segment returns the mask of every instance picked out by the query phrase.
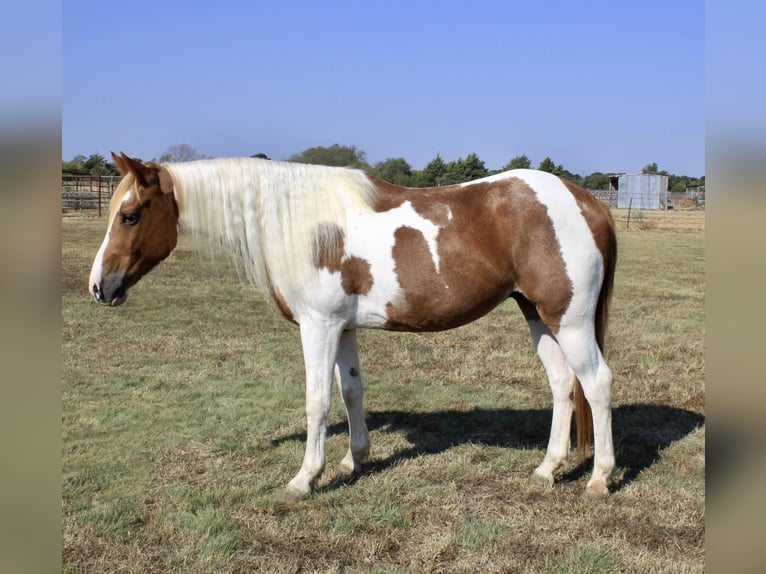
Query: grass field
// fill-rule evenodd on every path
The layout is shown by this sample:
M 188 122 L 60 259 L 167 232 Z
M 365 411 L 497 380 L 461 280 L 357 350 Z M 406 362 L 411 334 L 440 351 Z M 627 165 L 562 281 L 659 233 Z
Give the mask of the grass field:
M 301 464 L 305 436 L 303 368 L 297 329 L 279 317 L 252 288 L 239 282 L 231 266 L 196 255 L 184 237 L 172 256 L 134 288 L 126 305 L 110 310 L 93 303 L 86 289 L 90 264 L 104 233 L 104 219 L 64 218 L 62 222 L 63 342 L 63 571 L 71 573 L 138 572 L 703 572 L 705 562 L 704 213 L 645 212 L 638 223 L 635 210 L 626 230 L 626 213 L 617 212 L 620 251 L 607 356 L 614 373 L 614 430 L 617 461 L 610 498 L 598 503 L 582 497 L 592 461 L 580 468 L 572 460 L 550 491 L 529 484 L 528 477 L 543 456 L 550 424 L 551 395 L 519 310 L 509 301 L 483 319 L 453 332 L 419 335 L 361 331 L 360 352 L 367 391 L 366 407 L 372 442 L 372 460 L 360 476 L 347 481 L 335 470 L 348 445 L 344 414 L 336 391 L 328 443 L 328 470 L 313 497 L 294 506 L 281 503 L 279 494 Z

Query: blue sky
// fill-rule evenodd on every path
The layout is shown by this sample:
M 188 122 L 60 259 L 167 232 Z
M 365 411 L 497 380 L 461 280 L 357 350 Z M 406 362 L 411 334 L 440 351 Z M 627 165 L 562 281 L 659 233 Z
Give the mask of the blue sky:
M 449 161 L 475 151 L 490 169 L 497 169 L 513 157 L 525 153 L 536 166 L 546 155 L 573 172 L 584 175 L 596 171 L 635 172 L 651 161 L 674 174 L 704 175 L 705 129 L 705 5 L 699 0 L 625 2 L 405 1 L 159 1 L 108 2 L 68 0 L 63 11 L 62 158 L 121 150 L 144 159 L 157 158 L 171 144 L 187 143 L 208 156 L 243 156 L 261 152 L 280 160 L 310 147 L 338 143 L 364 149 L 370 163 L 401 156 L 418 170 L 438 154 Z

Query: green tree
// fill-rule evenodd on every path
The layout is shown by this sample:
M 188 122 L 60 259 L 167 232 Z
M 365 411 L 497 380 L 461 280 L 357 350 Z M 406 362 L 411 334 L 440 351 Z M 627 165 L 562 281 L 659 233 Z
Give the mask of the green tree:
M 92 154 L 85 160 L 84 165 L 86 172 L 92 175 L 105 175 L 110 172 L 105 157 L 99 154 Z
M 556 174 L 560 167 L 555 164 L 550 157 L 546 156 L 540 163 L 537 168 L 538 170 Z
M 668 175 L 668 191 L 677 191 L 682 192 L 689 188 L 704 186 L 704 176 L 701 178 L 695 178 L 683 175 L 680 176 L 676 175 Z
M 582 185 L 587 189 L 592 190 L 605 190 L 609 189 L 610 178 L 609 175 L 599 172 L 594 172 L 583 179 Z
M 550 157 L 546 156 L 541 162 L 538 167 L 538 170 L 548 172 L 578 184 L 582 185 L 583 181 L 582 177 L 567 170 L 561 165 L 557 165 Z
M 584 181 L 583 177 L 578 174 L 573 173 L 565 169 L 561 166 L 558 166 L 558 176 L 578 184 L 582 186 Z
M 481 160 L 476 153 L 469 153 L 466 157 L 461 166 L 464 179 L 463 181 L 470 181 L 484 177 L 488 175 L 488 171 L 483 160 Z
M 402 186 L 408 186 L 412 184 L 412 169 L 410 165 L 405 159 L 401 158 L 389 158 L 382 162 L 378 162 L 372 169 L 372 173 L 385 181 Z
M 74 157 L 71 161 L 67 161 L 62 162 L 62 172 L 65 173 L 85 175 L 118 175 L 119 173 L 115 165 L 106 161 L 105 157 L 100 154 L 91 154 L 90 156 L 78 155 Z
M 270 158 L 264 153 L 259 153 L 249 156 L 252 158 L 256 158 L 270 160 Z
M 665 170 L 659 170 L 657 163 L 652 163 L 645 165 L 642 169 L 641 174 L 652 174 L 670 176 L 670 174 Z
M 641 173 L 644 174 L 658 174 L 659 172 L 657 163 L 655 162 L 656 163 L 651 163 L 644 166 L 642 169 Z
M 513 169 L 527 169 L 531 167 L 531 160 L 525 155 L 523 154 L 513 158 L 506 164 L 501 168 L 501 171 L 505 171 Z
M 477 154 L 472 152 L 463 158 L 450 162 L 446 165 L 445 173 L 439 184 L 446 185 L 460 183 L 471 181 L 488 175 L 488 171 L 483 161 L 479 158 Z
M 418 174 L 416 185 L 419 187 L 432 187 L 440 185 L 443 178 L 446 172 L 446 164 L 438 153 L 437 156 L 426 165 Z
M 356 148 L 355 146 L 343 146 L 338 144 L 334 144 L 328 147 L 320 146 L 313 147 L 290 157 L 289 161 L 300 163 L 344 167 L 351 167 L 371 170 L 371 166 L 367 163 L 365 152 Z
M 85 163 L 87 159 L 85 155 L 77 155 L 71 160 L 62 162 L 62 172 L 72 174 L 86 174 Z

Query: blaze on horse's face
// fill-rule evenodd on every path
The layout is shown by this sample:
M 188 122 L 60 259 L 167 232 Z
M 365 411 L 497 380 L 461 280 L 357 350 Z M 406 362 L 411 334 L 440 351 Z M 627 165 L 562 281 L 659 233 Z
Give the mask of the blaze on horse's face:
M 128 289 L 161 261 L 166 258 L 176 245 L 177 237 L 178 208 L 174 197 L 172 176 L 164 167 L 153 163 L 140 163 L 123 154 L 119 156 L 111 154 L 127 185 L 121 185 L 112 201 L 106 235 L 93 263 L 89 281 L 89 289 L 97 302 L 117 307 L 126 301 Z

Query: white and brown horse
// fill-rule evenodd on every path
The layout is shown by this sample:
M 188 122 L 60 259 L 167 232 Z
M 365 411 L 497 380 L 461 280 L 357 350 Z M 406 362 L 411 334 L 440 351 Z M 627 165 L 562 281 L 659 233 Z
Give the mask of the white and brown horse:
M 287 486 L 288 498 L 306 497 L 325 466 L 325 441 L 334 374 L 338 380 L 348 416 L 351 445 L 341 464 L 346 471 L 358 472 L 369 453 L 370 442 L 363 414 L 363 389 L 358 358 L 356 328 L 376 328 L 400 331 L 435 331 L 457 327 L 480 317 L 511 296 L 517 301 L 529 325 L 533 341 L 547 373 L 553 395 L 552 428 L 544 461 L 533 472 L 533 481 L 552 485 L 555 471 L 568 457 L 570 424 L 575 409 L 580 453 L 588 442 L 594 441 L 594 470 L 585 490 L 588 495 L 604 495 L 614 463 L 611 423 L 611 372 L 601 353 L 616 262 L 616 239 L 610 210 L 583 189 L 551 174 L 532 170 L 513 170 L 465 184 L 416 190 L 394 186 L 357 170 L 249 159 L 220 159 L 174 164 L 143 163 L 112 154 L 124 177 L 112 198 L 106 235 L 93 264 L 88 287 L 97 301 L 113 306 L 126 302 L 128 289 L 175 248 L 179 226 L 208 239 L 240 260 L 249 279 L 268 294 L 281 314 L 300 327 L 306 374 L 307 445 L 302 467 Z

